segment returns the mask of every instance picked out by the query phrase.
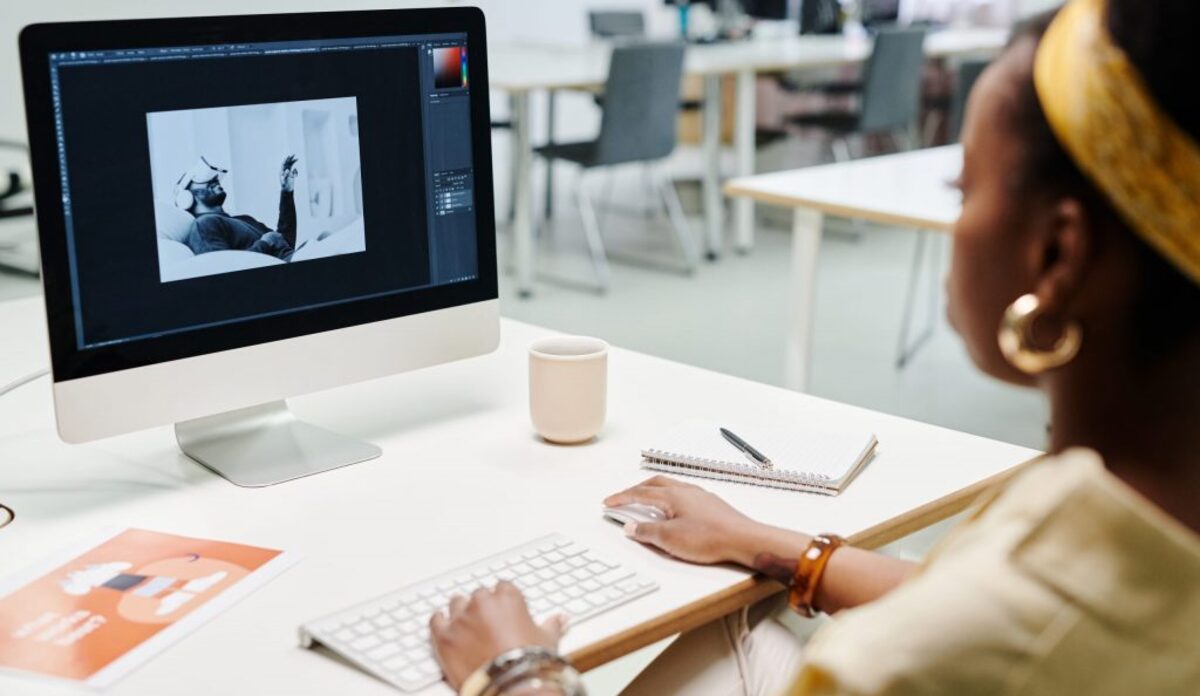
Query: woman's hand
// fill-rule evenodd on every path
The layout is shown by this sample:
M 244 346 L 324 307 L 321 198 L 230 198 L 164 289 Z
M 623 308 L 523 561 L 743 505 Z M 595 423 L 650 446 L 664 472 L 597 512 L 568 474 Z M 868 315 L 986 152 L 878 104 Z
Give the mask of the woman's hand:
M 697 486 L 662 476 L 656 476 L 634 487 L 608 497 L 603 502 L 607 507 L 635 503 L 650 505 L 661 509 L 668 519 L 660 522 L 648 522 L 626 525 L 626 534 L 637 541 L 652 545 L 682 560 L 706 564 L 733 562 L 750 568 L 757 553 L 777 547 L 771 537 L 782 531 L 769 528 L 748 518 L 717 496 Z
M 470 597 L 456 596 L 451 599 L 448 611 L 434 614 L 430 622 L 431 637 L 435 654 L 442 667 L 447 682 L 457 691 L 467 677 L 499 655 L 514 648 L 537 645 L 555 649 L 566 628 L 566 617 L 556 616 L 538 626 L 531 617 L 522 593 L 509 582 L 501 582 L 493 588 L 476 590 Z

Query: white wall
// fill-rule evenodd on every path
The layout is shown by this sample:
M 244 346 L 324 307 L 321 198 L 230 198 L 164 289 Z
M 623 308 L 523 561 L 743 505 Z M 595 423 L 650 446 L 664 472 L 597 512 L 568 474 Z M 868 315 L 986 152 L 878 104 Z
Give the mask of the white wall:
M 653 13 L 652 21 L 661 22 L 666 9 L 661 0 L 478 0 L 471 2 L 460 0 L 299 0 L 212 0 L 199 4 L 191 0 L 0 0 L 0 138 L 26 139 L 16 36 L 24 25 L 39 22 L 146 17 L 187 16 L 202 12 L 209 15 L 255 13 L 322 11 L 433 6 L 476 5 L 482 7 L 488 17 L 489 41 L 540 40 L 559 42 L 583 40 L 587 37 L 586 14 L 588 8 L 634 8 Z

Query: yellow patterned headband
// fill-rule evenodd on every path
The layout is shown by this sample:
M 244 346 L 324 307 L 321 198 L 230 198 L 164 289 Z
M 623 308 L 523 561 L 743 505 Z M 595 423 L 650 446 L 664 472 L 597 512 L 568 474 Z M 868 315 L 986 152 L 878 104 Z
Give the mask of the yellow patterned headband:
M 1072 0 L 1056 17 L 1042 40 L 1035 59 L 1034 78 L 1038 97 L 1053 132 L 1076 163 L 1107 196 L 1122 216 L 1142 238 L 1200 285 L 1200 146 L 1158 107 L 1138 71 L 1110 36 L 1104 22 L 1104 0 Z

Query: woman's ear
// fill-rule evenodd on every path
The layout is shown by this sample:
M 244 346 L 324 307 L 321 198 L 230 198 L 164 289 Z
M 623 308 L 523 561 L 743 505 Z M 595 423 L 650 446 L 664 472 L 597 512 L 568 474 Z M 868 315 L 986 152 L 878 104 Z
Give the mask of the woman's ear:
M 1039 240 L 1038 259 L 1035 266 L 1035 292 L 1040 300 L 1039 305 L 1043 314 L 1050 318 L 1062 318 L 1079 294 L 1092 262 L 1095 231 L 1083 204 L 1078 198 L 1065 198 L 1055 203 Z

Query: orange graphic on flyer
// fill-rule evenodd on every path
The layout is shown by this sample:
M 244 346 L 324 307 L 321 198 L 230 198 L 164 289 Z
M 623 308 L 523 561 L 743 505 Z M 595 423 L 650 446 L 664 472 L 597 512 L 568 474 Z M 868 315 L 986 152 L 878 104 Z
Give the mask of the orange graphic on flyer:
M 139 530 L 126 530 L 0 599 L 0 666 L 74 680 L 85 680 L 281 555 L 280 551 Z

